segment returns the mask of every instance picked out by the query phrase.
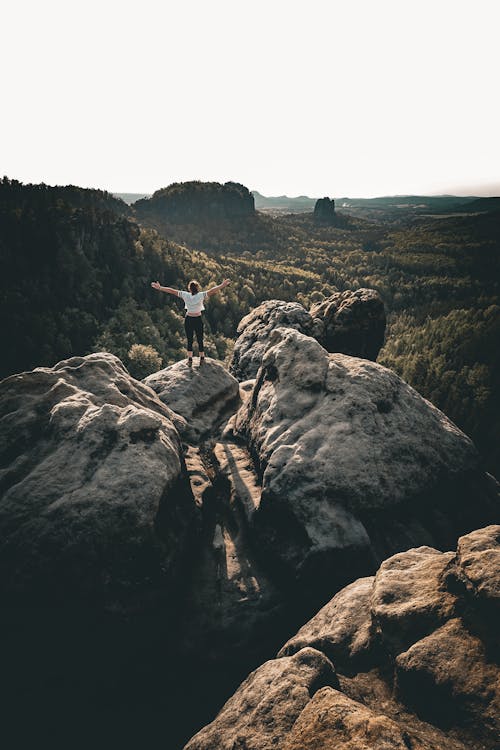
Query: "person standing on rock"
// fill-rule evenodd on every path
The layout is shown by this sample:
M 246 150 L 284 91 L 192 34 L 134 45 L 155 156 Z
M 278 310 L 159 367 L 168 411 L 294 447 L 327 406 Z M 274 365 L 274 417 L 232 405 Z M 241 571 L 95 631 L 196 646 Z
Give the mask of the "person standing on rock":
M 176 290 L 169 287 L 164 287 L 157 281 L 151 283 L 152 288 L 158 291 L 165 292 L 181 298 L 184 302 L 185 306 L 185 329 L 187 340 L 188 367 L 192 367 L 193 357 L 193 337 L 196 335 L 201 366 L 205 361 L 203 336 L 204 330 L 202 316 L 202 312 L 205 308 L 203 303 L 206 298 L 212 296 L 231 283 L 229 279 L 225 279 L 222 283 L 205 291 L 200 291 L 200 284 L 195 280 L 191 280 L 188 285 L 189 291 Z

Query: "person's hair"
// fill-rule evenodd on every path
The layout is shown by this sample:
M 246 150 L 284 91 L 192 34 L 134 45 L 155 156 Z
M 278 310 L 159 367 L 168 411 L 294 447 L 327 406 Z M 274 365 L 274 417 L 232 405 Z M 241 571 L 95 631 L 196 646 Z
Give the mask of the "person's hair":
M 192 295 L 194 295 L 198 293 L 200 284 L 195 280 L 191 280 L 188 285 L 188 287 Z

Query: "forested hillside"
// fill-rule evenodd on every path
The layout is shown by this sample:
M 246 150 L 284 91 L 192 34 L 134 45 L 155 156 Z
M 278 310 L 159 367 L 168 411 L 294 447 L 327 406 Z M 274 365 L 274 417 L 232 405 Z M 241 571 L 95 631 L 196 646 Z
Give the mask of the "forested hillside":
M 500 411 L 498 345 L 500 339 L 499 246 L 500 213 L 493 211 L 480 214 L 432 216 L 409 210 L 377 215 L 377 221 L 339 211 L 338 227 L 315 227 L 311 213 L 274 217 L 258 213 L 238 219 L 198 218 L 195 224 L 172 222 L 154 212 L 138 212 L 106 193 L 81 189 L 26 186 L 4 179 L 0 186 L 0 266 L 2 327 L 1 375 L 102 348 L 118 354 L 137 377 L 184 356 L 182 309 L 176 299 L 151 291 L 150 280 L 181 288 L 194 276 L 204 288 L 228 276 L 234 283 L 207 305 L 208 354 L 224 359 L 230 352 L 239 319 L 265 298 L 297 299 L 307 307 L 335 291 L 366 286 L 379 290 L 389 313 L 388 335 L 378 361 L 396 370 L 471 435 L 497 474 L 500 468 L 498 415 Z

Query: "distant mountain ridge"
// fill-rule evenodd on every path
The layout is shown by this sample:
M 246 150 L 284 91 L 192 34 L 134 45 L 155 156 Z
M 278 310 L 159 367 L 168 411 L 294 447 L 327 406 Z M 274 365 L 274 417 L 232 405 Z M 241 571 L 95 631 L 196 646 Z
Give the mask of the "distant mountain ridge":
M 500 206 L 500 198 L 494 197 L 489 197 L 442 195 L 433 196 L 419 195 L 395 195 L 370 198 L 353 198 L 345 197 L 335 198 L 336 205 L 340 208 L 362 208 L 379 210 L 406 209 L 416 209 L 434 211 L 458 211 L 477 212 L 498 210 Z M 286 195 L 276 196 L 265 196 L 253 189 L 252 194 L 255 200 L 255 206 L 257 210 L 281 213 L 299 213 L 313 211 L 318 198 L 305 196 L 291 197 Z
M 371 198 L 355 198 L 343 197 L 335 199 L 338 207 L 343 208 L 398 209 L 423 209 L 435 211 L 449 211 L 466 210 L 470 212 L 477 212 L 500 210 L 500 197 L 487 197 L 444 195 L 433 196 L 419 195 L 395 195 L 393 196 L 382 196 Z M 249 191 L 254 199 L 255 209 L 266 212 L 277 213 L 304 213 L 313 211 L 316 203 L 319 198 L 302 195 L 294 197 L 286 195 L 272 196 L 266 196 L 256 190 Z M 131 205 L 143 200 L 148 200 L 165 189 L 153 193 L 112 193 L 113 196 Z M 173 183 L 179 185 L 184 185 L 190 183 Z
M 290 197 L 285 195 L 269 197 L 263 195 L 257 191 L 253 190 L 251 191 L 255 201 L 255 208 L 258 210 L 267 210 L 272 209 L 277 211 L 295 213 L 302 212 L 313 211 L 317 199 L 308 197 L 304 195 L 296 197 Z

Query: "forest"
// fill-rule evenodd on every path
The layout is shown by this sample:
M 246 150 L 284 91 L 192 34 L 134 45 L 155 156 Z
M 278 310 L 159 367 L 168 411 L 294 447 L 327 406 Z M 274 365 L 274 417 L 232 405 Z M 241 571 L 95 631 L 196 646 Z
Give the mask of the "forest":
M 381 293 L 388 315 L 387 339 L 377 361 L 396 371 L 474 439 L 492 473 L 500 474 L 499 381 L 500 302 L 499 295 L 500 264 L 499 239 L 500 213 L 496 204 L 481 212 L 432 213 L 413 209 L 370 212 L 340 210 L 337 226 L 316 226 L 311 213 L 270 215 L 261 212 L 228 218 L 228 213 L 195 212 L 195 221 L 181 223 L 182 216 L 162 213 L 160 206 L 129 206 L 109 193 L 81 188 L 23 184 L 5 177 L 0 183 L 0 307 L 2 319 L 0 377 L 38 366 L 47 366 L 70 356 L 103 349 L 116 353 L 137 378 L 185 357 L 182 309 L 178 299 L 152 291 L 150 281 L 158 279 L 163 285 L 184 288 L 188 280 L 196 277 L 205 289 L 229 276 L 233 284 L 210 300 L 205 317 L 209 355 L 224 360 L 229 359 L 239 320 L 264 299 L 298 300 L 306 307 L 338 290 L 372 287 Z

